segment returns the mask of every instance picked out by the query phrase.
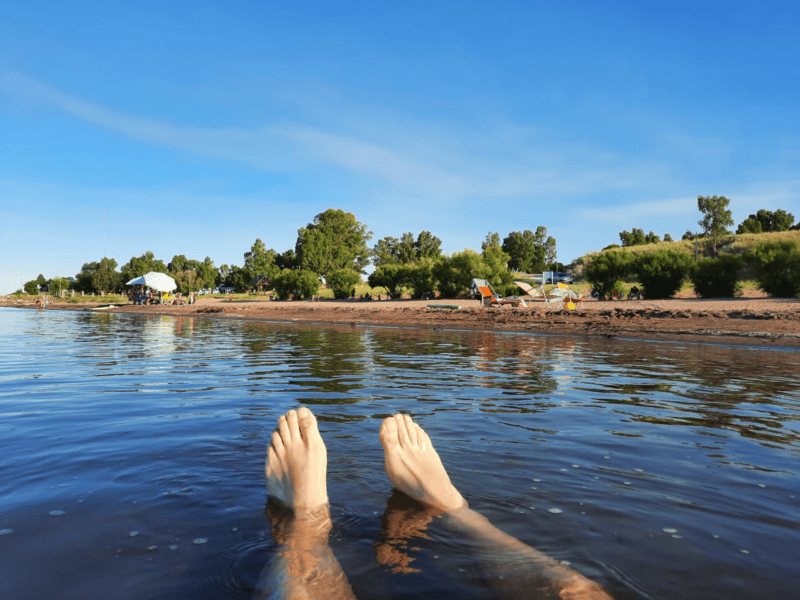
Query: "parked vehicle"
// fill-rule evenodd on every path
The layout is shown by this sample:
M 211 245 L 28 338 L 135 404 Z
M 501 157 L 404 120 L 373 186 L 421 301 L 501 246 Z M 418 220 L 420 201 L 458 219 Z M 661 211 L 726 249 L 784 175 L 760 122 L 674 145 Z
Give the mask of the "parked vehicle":
M 560 282 L 569 284 L 574 282 L 574 277 L 568 273 L 564 272 L 553 272 L 552 277 L 543 283 L 550 284 L 555 284 Z

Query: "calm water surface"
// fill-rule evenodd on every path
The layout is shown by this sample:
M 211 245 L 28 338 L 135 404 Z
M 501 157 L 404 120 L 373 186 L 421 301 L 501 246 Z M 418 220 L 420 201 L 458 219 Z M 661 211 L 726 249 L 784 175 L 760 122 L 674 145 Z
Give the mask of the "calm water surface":
M 178 318 L 0 309 L 0 597 L 17 599 L 38 598 L 248 598 L 275 549 L 265 511 L 264 455 L 278 415 L 304 404 L 317 414 L 329 454 L 329 492 L 334 522 L 331 544 L 359 598 L 494 598 L 473 555 L 435 520 L 403 548 L 416 571 L 404 574 L 376 561 L 376 547 L 387 544 L 390 490 L 377 433 L 381 419 L 398 411 L 409 413 L 429 432 L 453 481 L 473 507 L 504 530 L 603 584 L 615 598 L 748 599 L 795 596 L 800 588 L 800 422 L 800 355 L 797 351 L 486 333 L 319 327 Z

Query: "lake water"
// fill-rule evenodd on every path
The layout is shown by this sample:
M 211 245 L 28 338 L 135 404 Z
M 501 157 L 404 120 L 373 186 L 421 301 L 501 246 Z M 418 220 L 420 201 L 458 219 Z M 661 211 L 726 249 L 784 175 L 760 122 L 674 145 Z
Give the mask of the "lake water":
M 305 404 L 316 413 L 329 455 L 329 488 L 334 526 L 330 542 L 359 598 L 494 598 L 473 555 L 435 520 L 405 548 L 415 572 L 397 572 L 376 560 L 376 546 L 387 543 L 383 519 L 392 490 L 384 471 L 378 432 L 381 419 L 396 412 L 408 412 L 429 432 L 453 481 L 471 505 L 500 528 L 600 582 L 617 598 L 753 599 L 796 597 L 800 585 L 800 352 L 698 344 L 463 332 L 316 326 L 108 314 L 0 309 L 0 596 L 11 599 L 248 598 L 275 548 L 265 510 L 264 457 L 278 415 Z

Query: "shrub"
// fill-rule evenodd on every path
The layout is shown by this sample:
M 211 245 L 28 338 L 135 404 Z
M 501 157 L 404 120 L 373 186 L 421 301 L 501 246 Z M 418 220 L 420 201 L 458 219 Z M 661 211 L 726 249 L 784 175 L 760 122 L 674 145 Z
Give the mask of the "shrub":
M 644 298 L 650 299 L 667 298 L 678 292 L 692 267 L 692 262 L 689 255 L 668 250 L 660 250 L 650 254 L 639 254 L 633 263 L 632 270 L 641 284 Z
M 281 300 L 288 300 L 292 295 L 297 299 L 302 299 L 309 298 L 318 292 L 320 285 L 320 281 L 316 273 L 308 270 L 296 270 L 284 269 L 273 277 L 273 288 L 277 296 Z
M 433 262 L 428 260 L 421 262 L 416 265 L 407 267 L 407 282 L 411 289 L 413 297 L 418 298 L 433 294 L 435 286 L 433 271 Z
M 741 259 L 733 255 L 721 255 L 716 258 L 703 258 L 692 267 L 689 276 L 696 294 L 704 298 L 719 297 L 733 297 L 741 291 L 741 285 L 738 280 L 742 265 Z
M 333 292 L 335 299 L 345 299 L 351 297 L 352 291 L 355 285 L 360 282 L 360 274 L 350 269 L 335 269 L 326 276 L 326 282 Z
M 396 299 L 401 298 L 408 281 L 410 268 L 405 265 L 394 263 L 380 265 L 368 278 L 368 282 L 371 287 L 385 287 L 391 298 Z
M 433 266 L 433 275 L 438 289 L 442 297 L 453 298 L 465 293 L 468 289 L 473 278 L 483 278 L 483 266 L 482 257 L 474 251 L 466 250 L 451 257 L 444 256 L 440 257 Z
M 753 268 L 753 275 L 760 289 L 774 297 L 796 297 L 800 292 L 800 253 L 794 243 L 787 241 L 769 242 L 757 246 L 745 253 L 744 258 Z
M 620 288 L 620 280 L 630 273 L 632 261 L 632 255 L 627 252 L 617 251 L 609 251 L 598 255 L 592 258 L 590 263 L 584 268 L 584 275 L 597 293 L 604 297 L 610 297 L 614 289 Z

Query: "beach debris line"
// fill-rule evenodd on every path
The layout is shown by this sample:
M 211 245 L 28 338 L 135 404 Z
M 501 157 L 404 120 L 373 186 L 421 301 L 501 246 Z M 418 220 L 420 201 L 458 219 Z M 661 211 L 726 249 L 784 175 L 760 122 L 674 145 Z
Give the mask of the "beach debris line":
M 428 304 L 427 307 L 429 308 L 440 309 L 461 310 L 461 305 L 449 304 Z

